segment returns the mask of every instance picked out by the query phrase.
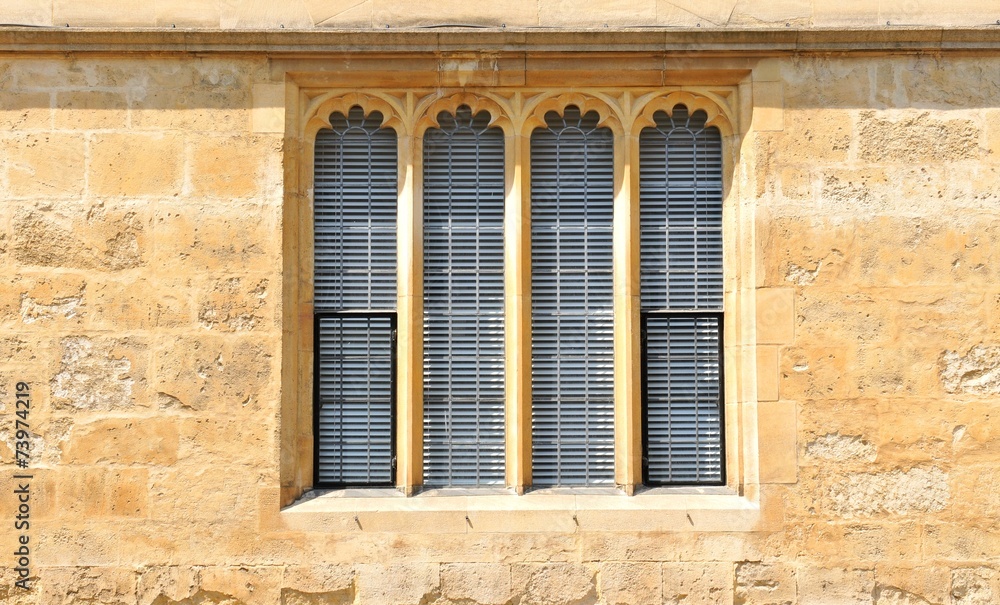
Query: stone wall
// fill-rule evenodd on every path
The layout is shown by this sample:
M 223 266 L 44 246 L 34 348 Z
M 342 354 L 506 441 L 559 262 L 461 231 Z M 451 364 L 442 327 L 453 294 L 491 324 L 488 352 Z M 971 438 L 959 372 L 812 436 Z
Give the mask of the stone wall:
M 11 555 L 5 553 L 0 602 L 15 604 L 295 605 L 324 604 L 848 603 L 986 605 L 1000 600 L 1000 211 L 1000 55 L 787 56 L 753 64 L 757 88 L 743 99 L 755 117 L 743 127 L 736 178 L 753 217 L 758 304 L 783 299 L 787 342 L 761 340 L 755 377 L 763 419 L 795 428 L 792 456 L 772 461 L 761 441 L 761 473 L 784 463 L 783 479 L 761 488 L 767 522 L 750 527 L 699 527 L 690 512 L 666 531 L 593 524 L 569 511 L 555 511 L 549 523 L 485 530 L 465 521 L 410 525 L 405 513 L 377 528 L 349 515 L 295 521 L 279 508 L 283 339 L 294 328 L 283 321 L 282 207 L 286 201 L 282 72 L 262 55 L 6 55 L 0 59 L 0 259 L 6 269 L 0 294 L 0 457 L 5 487 L 14 473 L 14 403 L 17 380 L 31 384 L 32 564 L 36 590 L 16 589 Z M 7 486 L 0 497 L 0 553 L 16 549 L 15 502 Z

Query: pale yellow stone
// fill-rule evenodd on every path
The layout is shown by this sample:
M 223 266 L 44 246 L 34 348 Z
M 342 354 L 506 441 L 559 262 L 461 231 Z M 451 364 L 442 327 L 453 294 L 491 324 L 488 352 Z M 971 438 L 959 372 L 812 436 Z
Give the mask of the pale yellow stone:
M 737 0 L 715 0 L 704 2 L 696 0 L 656 0 L 656 19 L 658 24 L 694 27 L 702 25 L 707 26 L 723 26 L 729 23 L 738 2 Z
M 409 27 L 425 25 L 470 24 L 498 27 L 504 24 L 510 27 L 535 26 L 539 24 L 539 4 L 525 0 L 509 0 L 481 5 L 474 5 L 458 0 L 445 0 L 434 5 L 419 3 L 406 3 L 393 0 L 373 0 L 373 22 L 376 29 L 389 27 L 390 28 Z
M 795 314 L 795 290 L 788 288 L 758 289 L 756 301 L 757 309 L 756 315 L 757 339 L 758 344 L 788 344 L 793 342 L 794 336 Z
M 549 27 L 584 26 L 590 28 L 598 28 L 610 26 L 635 25 L 643 25 L 654 21 L 656 17 L 656 0 L 629 0 L 625 2 L 616 2 L 605 0 L 594 2 L 583 2 L 579 0 L 551 0 L 538 5 L 538 25 Z
M 156 25 L 154 2 L 144 2 L 140 0 L 99 0 L 84 2 L 72 0 L 53 0 L 52 9 L 52 21 L 54 25 L 74 27 L 88 26 L 149 27 Z
M 193 147 L 189 175 L 192 194 L 200 198 L 222 198 L 229 199 L 248 198 L 260 194 L 265 178 L 274 175 L 280 150 L 280 141 L 273 137 L 256 137 L 233 136 L 229 137 L 205 138 Z
M 760 480 L 764 483 L 795 483 L 797 479 L 796 435 L 797 431 L 796 408 L 793 403 L 782 401 L 778 402 L 761 402 L 757 405 L 759 426 L 758 433 L 760 446 Z
M 52 126 L 51 94 L 46 92 L 40 93 L 21 93 L 0 92 L 0 126 L 5 130 L 49 130 Z
M 375 0 L 305 0 L 305 5 L 316 27 L 342 27 L 347 26 L 369 28 L 373 26 L 373 12 L 375 4 Z
M 106 130 L 111 129 L 122 130 L 128 128 L 128 102 L 125 94 L 118 92 L 87 91 L 56 92 L 53 112 L 55 127 L 62 130 Z
M 52 26 L 52 0 L 9 0 L 0 11 L 0 20 L 6 23 L 28 26 Z
M 777 401 L 779 393 L 778 348 L 773 346 L 757 346 L 756 361 L 757 397 L 758 401 Z
M 662 564 L 662 603 L 674 605 L 709 605 L 732 602 L 734 587 L 734 566 L 728 563 L 708 562 L 666 562 Z
M 456 601 L 468 600 L 484 605 L 501 605 L 510 601 L 512 591 L 510 567 L 504 564 L 461 563 L 443 565 L 440 572 L 442 593 L 447 598 Z
M 69 464 L 135 464 L 170 465 L 177 461 L 178 431 L 176 420 L 162 418 L 131 418 L 101 420 L 83 425 L 76 425 L 64 446 L 63 462 Z
M 299 29 L 311 27 L 313 22 L 303 0 L 288 0 L 279 4 L 266 0 L 219 0 L 220 23 L 222 28 L 248 29 L 271 28 Z
M 800 570 L 797 576 L 798 596 L 799 602 L 821 605 L 834 605 L 871 604 L 874 587 L 874 570 L 854 568 L 827 568 L 810 566 Z
M 755 82 L 753 88 L 753 102 L 754 106 L 752 128 L 758 132 L 781 131 L 784 127 L 784 97 L 783 84 L 779 82 Z
M 887 603 L 944 603 L 948 601 L 947 596 L 951 582 L 950 570 L 943 568 L 929 567 L 899 567 L 892 565 L 877 564 L 875 568 L 876 587 L 873 594 L 876 605 Z
M 278 84 L 254 84 L 252 90 L 252 131 L 256 133 L 283 133 L 285 129 L 285 86 Z
M 142 134 L 100 134 L 91 138 L 88 186 L 92 193 L 98 195 L 163 195 L 167 196 L 179 193 L 182 174 L 183 142 L 180 138 L 172 135 Z
M 174 28 L 192 28 L 196 27 L 215 28 L 220 27 L 220 0 L 170 0 L 166 1 L 158 0 L 155 4 L 155 18 L 157 27 Z
M 735 577 L 734 602 L 757 605 L 780 603 L 798 603 L 796 590 L 795 569 L 789 565 L 779 562 L 743 562 L 736 564 Z
M 85 142 L 84 136 L 58 133 L 31 133 L 0 141 L 0 148 L 5 156 L 7 189 L 9 195 L 19 198 L 34 198 L 49 199 L 77 195 L 84 190 Z
M 58 485 L 56 499 L 58 507 L 67 517 L 79 519 L 110 517 L 144 517 L 147 512 L 147 505 L 149 498 L 149 471 L 143 468 L 65 467 L 59 469 L 57 480 Z
M 603 562 L 599 570 L 599 589 L 603 599 L 608 605 L 631 605 L 635 603 L 661 603 L 661 575 L 659 563 L 624 562 Z
M 380 564 L 366 564 L 358 565 L 358 597 L 372 603 L 418 603 L 431 593 L 440 589 L 439 566 L 430 564 L 403 564 L 387 561 Z

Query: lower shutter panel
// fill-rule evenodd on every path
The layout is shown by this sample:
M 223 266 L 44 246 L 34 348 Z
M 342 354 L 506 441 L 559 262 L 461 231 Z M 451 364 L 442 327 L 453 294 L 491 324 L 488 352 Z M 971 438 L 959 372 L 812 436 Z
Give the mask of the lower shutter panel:
M 562 117 L 550 113 L 546 118 L 549 128 L 536 130 L 531 139 L 532 375 L 532 482 L 534 486 L 597 485 L 614 483 L 613 333 L 612 244 L 613 192 L 612 132 L 598 127 L 596 111 L 581 117 L 578 109 L 570 106 Z
M 318 395 L 318 477 L 320 485 L 367 485 L 392 483 L 392 374 L 393 322 L 390 316 L 368 317 L 318 317 L 317 365 Z
M 693 317 L 650 315 L 645 318 L 645 339 L 646 405 L 645 409 L 647 473 L 649 483 L 668 484 L 715 483 L 722 482 L 722 418 L 720 402 L 720 319 L 716 317 Z

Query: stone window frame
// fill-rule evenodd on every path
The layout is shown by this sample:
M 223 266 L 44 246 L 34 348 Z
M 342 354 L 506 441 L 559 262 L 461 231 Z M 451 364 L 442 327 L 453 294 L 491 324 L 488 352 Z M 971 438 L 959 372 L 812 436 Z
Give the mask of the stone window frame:
M 683 511 L 690 524 L 692 511 L 703 511 L 710 522 L 748 530 L 775 516 L 763 514 L 759 446 L 777 411 L 758 407 L 758 371 L 776 375 L 777 348 L 759 343 L 754 330 L 758 321 L 752 205 L 745 196 L 747 168 L 741 164 L 741 146 L 753 124 L 755 95 L 752 71 L 744 69 L 711 76 L 712 85 L 627 86 L 574 88 L 562 80 L 549 86 L 385 86 L 385 80 L 398 81 L 398 76 L 368 71 L 363 74 L 285 73 L 285 148 L 283 385 L 281 430 L 280 489 L 271 499 L 278 506 L 287 506 L 279 517 L 281 526 L 325 512 L 340 520 L 363 513 L 387 520 L 400 513 L 464 514 L 462 527 L 466 530 L 471 510 L 481 514 L 534 511 L 525 522 L 547 528 L 549 512 L 573 510 L 573 523 L 580 527 L 578 512 L 588 511 L 606 523 L 605 512 L 619 515 L 609 527 L 673 527 L 672 515 L 647 519 L 641 515 L 620 515 L 621 511 Z M 411 336 L 420 325 L 420 214 L 423 133 L 441 111 L 455 111 L 459 105 L 491 112 L 506 138 L 507 215 L 505 219 L 506 303 L 508 370 L 507 384 L 508 484 L 522 495 L 530 452 L 530 397 L 530 328 L 524 321 L 528 311 L 522 267 L 529 266 L 530 240 L 517 227 L 530 208 L 530 172 L 527 163 L 531 131 L 544 121 L 545 112 L 571 105 L 601 113 L 601 124 L 614 130 L 615 184 L 615 392 L 616 494 L 582 489 L 532 491 L 526 498 L 486 491 L 482 495 L 448 494 L 432 489 L 415 495 L 422 474 L 418 405 L 422 379 L 422 351 Z M 399 251 L 400 302 L 399 329 L 397 388 L 397 490 L 342 491 L 318 497 L 308 491 L 312 480 L 312 404 L 311 207 L 312 149 L 315 134 L 333 111 L 346 112 L 355 105 L 384 114 L 384 124 L 397 130 L 399 145 Z M 622 327 L 639 324 L 638 280 L 625 277 L 638 270 L 638 134 L 658 110 L 670 111 L 678 103 L 709 114 L 708 124 L 721 129 L 724 154 L 725 343 L 724 360 L 726 486 L 642 489 L 636 498 L 620 498 L 641 488 L 641 375 L 638 334 Z M 794 417 L 776 435 L 775 455 L 765 457 L 779 462 L 795 456 Z M 788 468 L 783 467 L 762 482 L 784 483 Z M 629 240 L 619 233 L 627 225 L 637 235 Z M 773 107 L 759 113 L 774 122 Z M 777 382 L 775 375 L 759 378 L 768 384 Z M 761 82 L 758 89 L 773 89 L 773 82 Z M 383 86 L 364 87 L 365 80 Z

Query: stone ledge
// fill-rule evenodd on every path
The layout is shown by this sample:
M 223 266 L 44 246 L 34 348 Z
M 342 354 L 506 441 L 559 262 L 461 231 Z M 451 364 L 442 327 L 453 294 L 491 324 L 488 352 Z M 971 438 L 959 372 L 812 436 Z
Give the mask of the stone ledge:
M 282 510 L 269 529 L 289 531 L 344 531 L 430 533 L 520 532 L 639 531 L 689 532 L 694 531 L 762 531 L 773 525 L 772 514 L 765 515 L 760 502 L 739 495 L 725 487 L 713 488 L 656 488 L 630 497 L 615 490 L 541 490 L 520 496 L 502 489 L 477 496 L 469 490 L 430 490 L 408 498 L 395 489 L 313 491 Z

